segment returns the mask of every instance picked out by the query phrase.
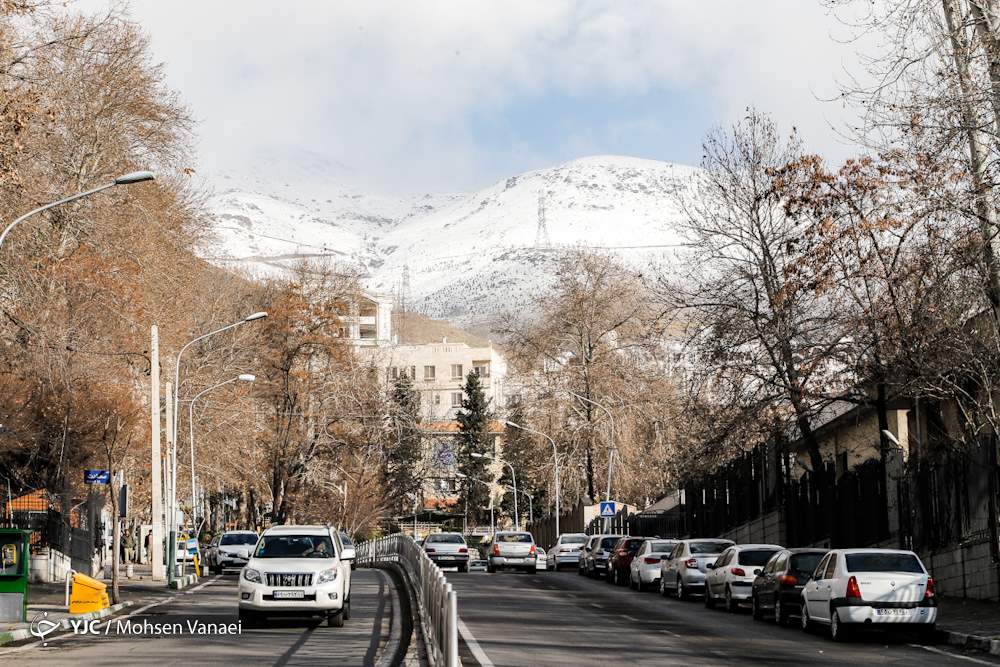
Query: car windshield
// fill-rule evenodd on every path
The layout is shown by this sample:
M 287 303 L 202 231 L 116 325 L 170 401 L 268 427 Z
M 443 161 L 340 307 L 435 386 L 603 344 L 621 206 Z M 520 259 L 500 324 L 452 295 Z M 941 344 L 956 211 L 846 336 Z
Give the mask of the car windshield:
M 601 539 L 600 548 L 605 550 L 613 548 L 617 542 L 622 538 L 618 537 L 606 537 Z
M 496 539 L 497 542 L 508 543 L 532 543 L 533 539 L 532 535 L 528 533 L 507 533 L 498 535 Z
M 255 544 L 258 538 L 256 534 L 224 534 L 220 541 L 220 545 L 250 545 Z
M 661 553 L 670 552 L 676 547 L 676 542 L 666 541 L 651 542 L 651 552 L 656 553 Z
M 321 535 L 265 535 L 261 540 L 255 554 L 255 558 L 333 558 L 335 555 L 332 541 L 329 536 Z
M 464 540 L 461 535 L 453 534 L 434 534 L 436 535 L 431 535 L 426 539 L 425 544 L 437 543 L 442 544 L 464 544 Z
M 689 542 L 689 546 L 691 554 L 719 554 L 731 544 L 727 542 L 709 541 Z
M 802 578 L 808 578 L 814 573 L 819 562 L 825 554 L 821 553 L 814 553 L 794 554 L 791 558 L 789 570 Z
M 892 572 L 925 573 L 916 555 L 903 553 L 856 553 L 846 555 L 846 562 L 847 570 L 851 572 Z
M 766 550 L 740 550 L 738 558 L 738 563 L 742 565 L 759 567 L 765 565 L 767 562 L 778 550 L 774 549 Z
M 586 535 L 563 535 L 561 539 L 561 544 L 583 544 L 587 542 L 588 538 Z

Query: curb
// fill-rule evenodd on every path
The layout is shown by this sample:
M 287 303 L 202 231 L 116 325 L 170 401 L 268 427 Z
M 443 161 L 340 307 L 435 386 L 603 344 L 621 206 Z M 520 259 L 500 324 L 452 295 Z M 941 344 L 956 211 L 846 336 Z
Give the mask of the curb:
M 175 578 L 169 585 L 170 590 L 180 590 L 196 583 L 200 580 L 196 574 L 188 574 Z
M 1000 655 L 1000 640 L 965 633 L 943 630 L 948 645 L 962 647 L 980 651 L 995 655 Z
M 131 600 L 110 606 L 105 609 L 73 616 L 60 620 L 60 630 L 66 630 L 70 629 L 70 621 L 91 620 L 103 618 L 110 616 L 134 604 Z M 34 637 L 28 628 L 25 628 L 12 631 L 0 632 L 0 646 L 17 642 Z

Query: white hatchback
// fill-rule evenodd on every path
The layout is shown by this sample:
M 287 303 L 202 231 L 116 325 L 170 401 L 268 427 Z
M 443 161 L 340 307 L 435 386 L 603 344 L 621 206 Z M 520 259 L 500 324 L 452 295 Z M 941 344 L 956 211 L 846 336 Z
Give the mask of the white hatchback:
M 269 616 L 287 615 L 304 616 L 324 616 L 330 626 L 341 627 L 350 617 L 351 569 L 350 562 L 353 558 L 353 548 L 347 549 L 342 545 L 338 531 L 325 526 L 276 526 L 268 529 L 261 535 L 247 564 L 241 572 L 239 583 L 239 617 L 244 624 L 251 626 Z
M 934 583 L 917 555 L 911 551 L 872 549 L 841 549 L 831 551 L 820 561 L 812 577 L 802 590 L 802 628 L 808 630 L 816 623 L 829 625 L 832 638 L 836 640 L 845 640 L 852 629 L 860 627 L 897 627 L 901 624 L 918 624 L 932 631 L 937 621 L 937 602 L 934 589 Z
M 750 601 L 753 581 L 760 570 L 775 553 L 782 550 L 781 546 L 770 544 L 742 544 L 728 547 L 712 564 L 707 566 L 705 605 L 712 608 L 721 598 L 728 611 L 736 611 L 741 602 Z

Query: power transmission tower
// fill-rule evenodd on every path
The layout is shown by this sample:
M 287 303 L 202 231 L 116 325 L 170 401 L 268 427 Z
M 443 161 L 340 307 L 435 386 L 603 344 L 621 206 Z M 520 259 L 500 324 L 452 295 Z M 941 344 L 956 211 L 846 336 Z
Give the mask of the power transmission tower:
M 546 222 L 545 199 L 545 195 L 543 194 L 538 197 L 538 217 L 535 243 L 535 247 L 542 248 L 549 248 L 551 244 L 548 233 Z

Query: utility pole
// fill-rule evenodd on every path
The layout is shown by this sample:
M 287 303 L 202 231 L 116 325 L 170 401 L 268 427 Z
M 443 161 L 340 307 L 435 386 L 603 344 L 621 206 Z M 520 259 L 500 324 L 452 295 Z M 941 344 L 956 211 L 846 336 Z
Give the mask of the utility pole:
M 172 383 L 167 382 L 165 386 L 167 442 L 167 513 L 166 517 L 169 533 L 166 562 L 167 566 L 167 576 L 168 586 L 175 581 L 176 559 L 176 529 L 175 525 L 176 509 L 174 504 L 176 479 L 175 450 L 173 387 Z
M 152 533 L 150 541 L 150 553 L 146 555 L 150 560 L 152 568 L 152 577 L 154 581 L 162 581 L 166 579 L 163 556 L 163 516 L 161 472 L 162 468 L 160 438 L 161 416 L 159 385 L 160 379 L 158 339 L 158 327 L 154 324 L 151 328 L 150 362 L 151 366 L 150 379 L 151 384 L 150 403 L 151 431 L 151 494 L 152 498 L 151 515 Z

